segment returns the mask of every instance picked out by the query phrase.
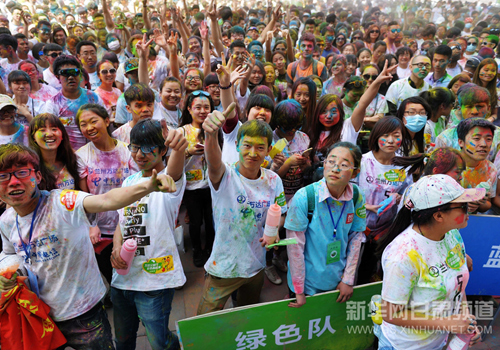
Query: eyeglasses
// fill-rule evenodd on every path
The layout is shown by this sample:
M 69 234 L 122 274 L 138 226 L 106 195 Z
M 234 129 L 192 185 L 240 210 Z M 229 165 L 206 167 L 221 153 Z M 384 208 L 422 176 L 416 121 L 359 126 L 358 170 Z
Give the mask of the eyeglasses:
M 69 68 L 67 69 L 63 69 L 59 70 L 59 75 L 60 75 L 67 78 L 68 77 L 76 77 L 80 75 L 80 69 L 76 68 Z
M 323 47 L 326 45 L 323 43 L 318 43 L 317 46 L 319 47 Z
M 31 173 L 34 169 L 22 169 L 12 172 L 6 172 L 0 173 L 0 182 L 6 182 L 10 180 L 12 175 L 13 175 L 18 179 L 23 179 L 29 177 Z
M 56 58 L 62 55 L 62 52 L 56 53 L 54 53 L 56 52 L 52 53 L 46 56 L 49 56 L 53 58 Z
M 468 212 L 468 203 L 465 203 L 460 206 L 456 207 L 451 207 L 447 209 L 441 210 L 442 211 L 448 211 L 456 209 L 461 209 L 465 212 Z
M 357 169 L 357 168 L 352 166 L 348 163 L 347 162 L 343 162 L 339 164 L 332 160 L 325 160 L 324 162 L 324 166 L 327 167 L 328 167 L 335 171 L 337 169 L 341 171 L 352 170 Z
M 486 46 L 490 43 L 486 42 L 482 42 L 481 44 L 482 46 Z
M 412 109 L 409 110 L 404 112 L 404 115 L 407 116 L 418 115 L 423 116 L 427 116 L 427 112 L 424 110 L 418 111 L 418 112 Z
M 363 76 L 362 76 L 366 81 L 370 80 L 374 80 L 373 81 L 377 79 L 378 75 L 378 74 L 375 75 L 363 74 Z
M 197 96 L 202 95 L 206 97 L 208 97 L 211 95 L 207 92 L 202 90 L 198 90 L 193 92 L 192 93 L 193 96 Z
M 468 45 L 477 46 L 477 43 L 475 42 L 468 42 Z
M 16 115 L 17 111 L 17 108 L 13 106 L 7 106 L 0 110 L 0 120 L 5 120 L 3 119 L 11 118 Z
M 399 28 L 397 29 L 392 29 L 391 32 L 394 33 L 400 33 L 401 31 L 401 29 Z
M 220 86 L 218 85 L 214 85 L 216 84 L 207 86 L 207 88 L 213 91 L 215 91 L 220 90 Z
M 460 50 L 462 49 L 461 45 L 457 45 L 449 47 L 453 50 L 457 49 Z
M 186 76 L 186 81 L 199 81 L 202 79 L 198 76 Z
M 112 68 L 108 70 L 106 69 L 104 69 L 100 71 L 101 74 L 106 75 L 109 73 L 110 74 L 115 74 L 117 72 L 115 68 Z
M 366 87 L 367 84 L 365 80 L 361 79 L 357 80 L 355 80 L 348 83 L 349 88 L 350 87 L 354 87 L 355 89 L 359 89 L 365 87 Z
M 357 36 L 356 36 L 351 39 L 354 41 L 361 40 L 361 37 Z
M 431 69 L 431 65 L 430 64 L 418 63 L 416 64 L 415 65 L 420 69 L 426 68 L 424 69 L 429 70 Z
M 374 33 L 379 34 L 380 32 L 380 30 L 373 30 L 369 32 L 371 33 L 370 34 Z
M 135 154 L 136 153 L 140 150 L 145 155 L 147 155 L 153 152 L 158 146 L 148 146 L 144 145 L 140 146 L 130 144 L 127 146 L 130 152 Z

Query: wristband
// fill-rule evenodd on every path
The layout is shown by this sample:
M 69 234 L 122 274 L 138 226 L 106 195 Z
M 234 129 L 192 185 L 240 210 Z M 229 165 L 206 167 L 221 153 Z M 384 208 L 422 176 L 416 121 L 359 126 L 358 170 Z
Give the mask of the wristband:
M 224 87 L 219 84 L 220 89 L 225 90 L 226 90 L 232 87 L 232 86 L 233 85 L 231 81 L 230 84 L 226 87 Z

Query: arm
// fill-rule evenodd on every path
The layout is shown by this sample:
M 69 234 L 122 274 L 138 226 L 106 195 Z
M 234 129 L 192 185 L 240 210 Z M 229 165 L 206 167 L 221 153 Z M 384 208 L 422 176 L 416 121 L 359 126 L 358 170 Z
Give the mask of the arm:
M 245 73 L 244 68 L 240 66 L 232 72 L 230 72 L 232 61 L 232 57 L 230 57 L 226 65 L 226 62 L 224 52 L 221 52 L 222 61 L 222 65 L 219 65 L 216 72 L 219 79 L 219 85 L 223 87 L 229 87 L 230 85 L 234 85 L 235 82 L 243 77 Z M 227 110 L 233 102 L 237 103 L 236 97 L 233 92 L 233 88 L 220 89 L 221 99 L 222 106 L 224 110 Z M 231 111 L 227 116 L 226 121 L 235 117 L 236 115 L 236 111 Z
M 147 0 L 143 0 L 143 17 L 145 28 L 149 31 L 151 28 L 151 24 L 148 11 Z
M 286 31 L 284 31 L 286 39 L 287 47 L 287 57 L 290 63 L 294 62 L 295 61 L 295 57 L 294 52 L 293 42 L 289 33 L 287 29 Z
M 115 188 L 104 194 L 98 195 L 93 195 L 85 197 L 83 201 L 83 205 L 86 213 L 98 213 L 108 211 L 117 210 L 126 206 L 140 199 L 154 191 L 169 192 L 175 192 L 176 188 L 175 182 L 171 177 L 164 174 L 157 176 L 156 170 L 154 170 L 150 180 L 130 187 Z
M 178 181 L 183 175 L 184 171 L 185 153 L 188 143 L 180 129 L 173 129 L 169 130 L 167 126 L 166 122 L 163 118 L 161 121 L 162 131 L 163 136 L 165 139 L 165 146 L 172 149 L 172 152 L 168 160 L 167 167 L 167 173 L 174 181 Z
M 268 32 L 266 37 L 265 46 L 266 50 L 265 51 L 265 58 L 267 62 L 271 62 L 272 58 L 272 48 L 271 44 L 272 40 L 272 33 Z
M 351 117 L 351 121 L 355 130 L 358 131 L 360 130 L 363 124 L 364 118 L 366 114 L 366 109 L 374 98 L 375 98 L 382 83 L 391 79 L 392 79 L 392 75 L 388 71 L 387 67 L 388 63 L 386 60 L 384 68 L 380 74 L 377 78 L 365 92 L 360 99 Z M 388 68 L 393 70 L 394 67 Z
M 106 25 L 106 28 L 111 32 L 115 27 L 115 25 L 112 19 L 112 17 L 107 4 L 107 0 L 103 0 L 102 3 L 102 9 Z
M 250 76 L 252 71 L 255 64 L 255 58 L 252 53 L 252 57 L 247 53 L 245 53 L 245 57 L 246 55 L 244 66 L 245 64 L 248 68 L 245 77 L 241 80 L 240 85 L 240 94 L 241 96 L 245 96 L 247 92 L 248 85 Z
M 212 0 L 211 5 L 210 3 L 209 10 L 211 11 L 207 11 L 207 15 L 210 17 L 211 23 L 211 27 L 213 40 L 212 41 L 215 47 L 217 53 L 218 52 L 223 52 L 224 50 L 224 46 L 222 40 L 222 35 L 219 24 L 217 18 L 217 14 L 216 5 L 214 1 Z
M 147 40 L 146 34 L 143 35 L 143 40 L 137 42 L 136 46 L 137 52 L 139 56 L 139 66 L 138 70 L 139 82 L 149 85 L 148 59 L 149 50 L 149 46 L 154 39 Z
M 268 32 L 273 30 L 277 21 L 281 16 L 281 5 L 278 5 L 277 9 L 273 12 L 271 21 L 268 24 L 263 30 L 257 41 L 264 43 Z
M 208 74 L 212 73 L 211 72 L 210 47 L 210 42 L 208 36 L 208 29 L 207 25 L 205 21 L 203 21 L 200 26 L 200 33 L 202 40 L 203 44 L 202 51 L 204 63 L 204 74 L 205 78 Z M 213 27 L 212 29 L 212 33 L 214 33 Z
M 305 231 L 293 231 L 286 229 L 287 238 L 296 238 L 298 244 L 287 245 L 287 251 L 289 258 L 290 271 L 292 278 L 292 283 L 294 287 L 297 298 L 297 300 L 294 304 L 292 301 L 289 305 L 291 307 L 300 307 L 306 303 L 304 291 L 305 277 L 305 262 L 304 251 L 306 242 Z
M 236 105 L 233 103 L 222 113 L 215 111 L 207 116 L 202 126 L 205 131 L 206 138 L 205 139 L 205 155 L 208 166 L 208 174 L 213 186 L 216 190 L 218 189 L 226 168 L 221 158 L 222 154 L 218 141 L 218 136 L 219 130 L 222 126 L 227 118 L 227 116 L 231 114 Z

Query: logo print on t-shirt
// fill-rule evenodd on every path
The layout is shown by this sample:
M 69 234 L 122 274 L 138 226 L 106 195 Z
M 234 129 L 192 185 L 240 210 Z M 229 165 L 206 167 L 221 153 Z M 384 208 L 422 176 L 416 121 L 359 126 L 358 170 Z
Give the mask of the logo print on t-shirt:
M 63 190 L 60 195 L 60 200 L 61 204 L 63 204 L 68 211 L 73 211 L 75 206 L 78 191 L 68 190 Z
M 346 220 L 346 224 L 349 224 L 353 222 L 354 214 L 355 213 L 349 213 L 347 216 Z

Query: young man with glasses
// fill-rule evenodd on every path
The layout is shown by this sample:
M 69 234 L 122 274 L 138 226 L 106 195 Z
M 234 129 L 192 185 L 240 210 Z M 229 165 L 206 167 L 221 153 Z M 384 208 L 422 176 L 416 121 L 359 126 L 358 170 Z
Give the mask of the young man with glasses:
M 43 178 L 40 172 L 40 160 L 37 154 L 27 147 L 17 144 L 0 145 L 0 199 L 11 207 L 2 215 L 0 223 L 0 233 L 4 249 L 0 255 L 0 260 L 9 255 L 16 255 L 22 258 L 30 279 L 30 286 L 50 308 L 50 315 L 67 340 L 67 346 L 77 349 L 89 348 L 96 349 L 113 349 L 111 328 L 101 300 L 107 291 L 99 272 L 93 247 L 89 237 L 89 228 L 95 222 L 97 213 L 120 209 L 156 191 L 175 192 L 176 187 L 172 178 L 166 175 L 154 173 L 150 179 L 134 186 L 113 189 L 105 194 L 95 196 L 79 191 L 65 190 L 41 191 L 38 187 Z M 9 280 L 2 278 L 0 282 L 2 291 L 8 291 L 17 285 L 16 274 Z
M 410 64 L 411 75 L 407 78 L 398 80 L 391 85 L 388 90 L 386 96 L 389 108 L 389 115 L 395 115 L 398 108 L 402 101 L 409 97 L 418 96 L 420 92 L 429 90 L 430 86 L 424 79 L 427 76 L 431 69 L 431 60 L 426 56 L 419 55 L 413 58 Z
M 71 146 L 74 150 L 78 150 L 81 146 L 85 145 L 88 141 L 82 134 L 78 126 L 75 122 L 75 117 L 77 112 L 81 105 L 89 103 L 94 103 L 104 105 L 102 99 L 94 92 L 80 87 L 81 78 L 82 74 L 80 62 L 72 56 L 62 55 L 55 60 L 53 64 L 53 68 L 56 75 L 60 82 L 62 87 L 61 91 L 48 101 L 45 106 L 44 112 L 53 114 L 57 116 L 65 126 L 68 133 Z
M 432 87 L 447 87 L 452 78 L 452 76 L 448 74 L 447 69 L 450 59 L 452 55 L 452 50 L 449 46 L 445 45 L 440 45 L 436 47 L 436 48 L 432 57 L 432 71 L 426 76 L 425 81 Z
M 5 86 L 7 87 L 7 91 L 10 92 L 10 90 L 8 87 L 8 80 L 7 78 L 10 72 L 18 69 L 18 65 L 21 60 L 19 58 L 17 54 L 18 43 L 16 38 L 14 36 L 7 34 L 0 34 L 0 57 L 2 58 L 0 61 L 0 66 L 2 69 L 2 75 L 1 77 Z
M 452 51 L 452 54 L 450 58 L 450 62 L 448 63 L 447 70 L 448 74 L 450 74 L 452 78 L 453 77 L 459 74 L 463 71 L 463 67 L 458 63 L 461 58 L 463 53 L 461 44 L 457 41 L 449 41 L 448 45 Z
M 61 55 L 63 50 L 61 46 L 57 44 L 50 43 L 43 46 L 43 56 L 45 56 L 49 64 L 49 69 L 45 69 L 43 72 L 43 80 L 50 86 L 60 91 L 62 88 L 61 84 L 55 73 L 53 65 L 55 60 Z
M 395 54 L 398 48 L 399 47 L 395 45 L 397 40 L 402 38 L 401 29 L 400 24 L 396 21 L 392 21 L 388 23 L 388 27 L 387 36 L 384 40 L 386 42 L 387 46 L 387 54 Z
M 97 50 L 96 46 L 93 42 L 87 41 L 80 41 L 76 46 L 77 59 L 78 58 L 89 76 L 89 80 L 91 85 L 91 90 L 93 91 L 102 84 L 101 83 L 97 71 Z

